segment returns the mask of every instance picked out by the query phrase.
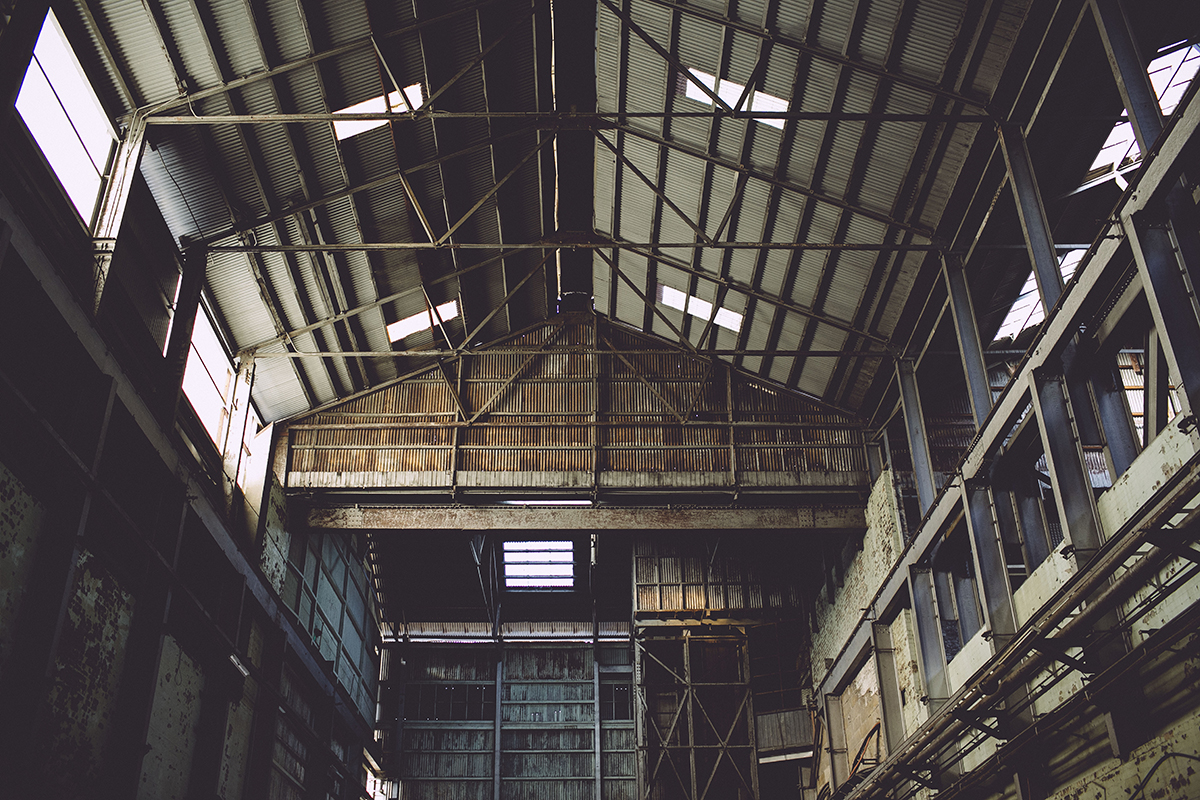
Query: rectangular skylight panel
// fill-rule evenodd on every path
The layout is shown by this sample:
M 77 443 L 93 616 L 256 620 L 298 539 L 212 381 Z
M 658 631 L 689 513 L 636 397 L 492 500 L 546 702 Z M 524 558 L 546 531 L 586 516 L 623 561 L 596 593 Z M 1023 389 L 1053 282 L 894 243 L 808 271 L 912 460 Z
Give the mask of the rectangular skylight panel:
M 686 90 L 686 97 L 708 105 L 712 103 L 711 97 L 702 90 L 701 87 L 689 79 Z M 691 73 L 709 89 L 715 91 L 716 81 L 716 77 L 700 70 L 690 69 Z
M 573 587 L 573 578 L 519 578 L 515 577 L 511 578 L 506 578 L 505 584 L 507 588 L 527 588 L 531 589 L 554 588 L 560 588 L 569 589 Z
M 743 315 L 728 309 L 723 308 L 718 311 L 714 320 L 717 325 L 735 332 L 739 332 L 743 322 Z
M 572 588 L 574 575 L 574 544 L 568 540 L 552 541 L 510 541 L 503 544 L 505 584 L 506 588 L 543 589 L 553 589 Z
M 721 80 L 719 85 L 718 96 L 728 105 L 736 110 L 739 101 L 744 91 L 745 87 L 729 80 Z
M 359 114 L 397 112 L 407 112 L 415 109 L 405 99 L 406 97 L 419 107 L 422 102 L 422 85 L 418 83 L 406 87 L 403 93 L 394 91 L 385 96 L 375 97 L 334 112 L 336 114 Z M 388 120 L 378 119 L 376 120 L 350 120 L 342 122 L 337 121 L 333 122 L 336 139 L 342 140 L 385 125 Z
M 103 172 L 107 164 L 108 155 L 116 135 L 97 97 L 67 41 L 53 13 L 48 13 L 35 48 L 37 60 L 74 125 L 77 133 L 97 170 Z
M 388 325 L 387 330 L 390 342 L 395 342 L 408 336 L 421 331 L 432 329 L 436 321 L 428 309 Z M 458 317 L 459 311 L 457 300 L 453 300 L 436 306 L 437 317 L 443 322 L 447 322 Z
M 766 112 L 788 112 L 788 101 L 765 93 L 756 91 L 751 99 L 751 110 Z M 784 119 L 760 119 L 757 121 L 781 130 L 784 128 Z
M 691 315 L 706 320 L 711 316 L 713 307 L 712 303 L 693 296 L 689 297 L 687 311 Z
M 681 311 L 685 311 L 687 307 L 688 297 L 684 292 L 665 285 L 660 285 L 660 299 L 663 304 L 671 308 Z
M 573 574 L 573 564 L 515 563 L 510 559 L 506 559 L 506 575 L 516 577 L 563 577 L 570 578 Z
M 522 551 L 542 552 L 561 551 L 573 551 L 573 542 L 569 541 L 509 541 L 504 543 L 504 548 L 505 552 Z

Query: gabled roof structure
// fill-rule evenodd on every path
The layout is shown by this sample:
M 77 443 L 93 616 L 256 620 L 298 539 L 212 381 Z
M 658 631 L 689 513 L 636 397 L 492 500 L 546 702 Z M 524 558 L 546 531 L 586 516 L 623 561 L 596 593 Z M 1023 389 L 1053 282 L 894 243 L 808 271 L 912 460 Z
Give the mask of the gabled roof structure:
M 1022 0 L 988 3 L 750 0 L 716 4 L 663 0 L 410 2 L 126 0 L 81 0 L 65 26 L 91 73 L 110 78 L 97 88 L 106 107 L 149 143 L 139 167 L 181 248 L 206 248 L 206 298 L 232 353 L 279 357 L 257 359 L 253 399 L 264 421 L 287 418 L 381 384 L 430 362 L 414 351 L 492 342 L 560 312 L 586 309 L 710 355 L 854 414 L 873 412 L 893 375 L 892 359 L 910 347 L 922 306 L 969 212 L 989 193 L 975 191 L 994 174 L 996 131 L 1039 55 L 1039 25 L 1056 18 Z M 459 314 L 396 342 L 388 341 L 388 324 L 453 302 Z M 671 306 L 671 292 L 694 298 Z M 352 122 L 367 130 L 342 136 Z

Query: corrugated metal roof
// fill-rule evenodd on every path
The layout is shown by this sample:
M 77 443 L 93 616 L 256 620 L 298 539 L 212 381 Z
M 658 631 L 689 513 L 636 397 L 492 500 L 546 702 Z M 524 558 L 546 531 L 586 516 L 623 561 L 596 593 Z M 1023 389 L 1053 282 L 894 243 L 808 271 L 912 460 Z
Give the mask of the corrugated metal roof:
M 232 244 L 302 244 L 314 235 L 328 243 L 424 242 L 427 235 L 396 173 L 403 169 L 436 237 L 478 205 L 450 240 L 455 243 L 526 244 L 549 235 L 556 202 L 550 154 L 530 158 L 494 196 L 483 199 L 554 128 L 552 123 L 480 118 L 399 120 L 339 142 L 328 120 L 152 128 L 141 169 L 174 236 Z M 91 7 L 119 72 L 140 104 L 170 101 L 186 90 L 206 90 L 344 45 L 336 54 L 196 100 L 172 113 L 328 113 L 410 83 L 422 83 L 425 98 L 462 73 L 434 108 L 454 112 L 549 111 L 549 20 L 543 5 L 501 0 L 475 9 L 470 0 L 366 5 L 356 1 L 214 0 L 197 10 L 193 0 L 96 0 Z M 596 91 L 599 110 L 668 115 L 620 118 L 601 134 L 709 237 L 727 220 L 723 240 L 852 244 L 923 243 L 961 211 L 947 207 L 980 126 L 929 121 L 793 120 L 778 125 L 744 119 L 668 116 L 710 110 L 713 105 L 687 97 L 677 69 L 603 4 L 596 4 Z M 789 102 L 792 112 L 937 115 L 952 107 L 941 95 L 958 90 L 986 100 L 996 89 L 1024 20 L 1028 0 L 1007 0 L 987 19 L 964 18 L 965 6 L 953 0 L 826 0 L 740 0 L 732 26 L 721 23 L 727 3 L 621 2 L 641 30 L 682 64 L 727 82 L 722 94 L 732 102 L 730 82 Z M 239 349 L 355 309 L 348 338 L 330 325 L 291 339 L 289 348 L 389 350 L 385 325 L 434 303 L 460 297 L 464 316 L 448 327 L 459 338 L 495 309 L 544 254 L 536 249 L 508 255 L 461 278 L 439 279 L 493 258 L 498 251 L 341 252 L 317 263 L 308 254 L 212 254 L 208 279 L 209 299 Z M 850 327 L 874 337 L 893 337 L 922 269 L 936 261 L 920 253 L 663 249 L 654 262 L 627 251 L 611 256 L 652 302 L 659 282 L 746 315 L 740 334 L 718 326 L 705 345 L 726 348 L 840 349 Z M 696 231 L 599 142 L 595 149 L 594 224 L 598 236 L 639 243 L 696 241 Z M 268 421 L 366 387 L 346 359 L 266 359 L 253 396 Z M 673 340 L 675 335 L 598 255 L 594 260 L 593 296 L 599 312 Z M 497 339 L 553 314 L 553 259 L 476 338 Z M 836 370 L 837 359 L 750 356 L 738 362 L 792 388 L 824 395 Z M 882 361 L 867 361 L 827 398 L 856 413 Z M 368 360 L 368 386 L 418 361 L 383 357 Z M 697 342 L 706 322 L 672 309 L 663 312 Z M 427 331 L 407 338 L 404 347 L 443 341 Z M 508 38 L 479 65 L 467 66 L 506 31 Z M 314 203 L 302 221 L 288 209 Z M 969 65 L 964 56 L 977 33 L 980 40 Z M 381 297 L 422 289 L 380 305 Z M 816 325 L 810 315 L 838 323 Z

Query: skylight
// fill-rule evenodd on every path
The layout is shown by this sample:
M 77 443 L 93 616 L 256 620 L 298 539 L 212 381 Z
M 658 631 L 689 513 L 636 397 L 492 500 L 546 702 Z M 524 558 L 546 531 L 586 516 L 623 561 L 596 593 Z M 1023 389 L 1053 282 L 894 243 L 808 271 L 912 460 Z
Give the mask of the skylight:
M 681 291 L 665 285 L 659 284 L 659 299 L 664 305 L 707 321 L 712 318 L 714 323 L 719 326 L 735 332 L 739 332 L 743 322 L 743 315 L 726 308 L 719 308 L 713 318 L 713 304 L 694 296 L 690 296 Z
M 405 88 L 404 92 L 394 91 L 385 96 L 374 97 L 332 113 L 338 114 L 360 114 L 398 112 L 402 113 L 414 110 L 423 104 L 423 84 L 416 83 Z M 385 125 L 388 120 L 382 119 L 374 120 L 350 120 L 342 122 L 334 121 L 333 125 L 336 137 L 339 141 Z M 406 98 L 417 105 L 411 107 Z
M 508 541 L 503 544 L 505 587 L 519 589 L 568 589 L 573 587 L 574 571 L 574 550 L 573 541 Z
M 1164 48 L 1163 54 L 1154 59 L 1147 68 L 1164 116 L 1171 116 L 1191 81 L 1200 69 L 1200 46 L 1193 45 L 1176 49 Z M 1115 177 L 1141 159 L 1141 153 L 1136 141 L 1131 123 L 1124 121 L 1116 124 L 1090 168 L 1085 185 L 1095 183 Z
M 1034 273 L 1031 271 L 1022 289 L 997 333 L 994 341 L 1010 336 L 1015 337 L 1022 331 L 1041 322 L 1045 314 Z M 1086 250 L 1082 249 L 1074 249 L 1066 252 L 1060 259 L 1060 270 L 1064 283 L 1071 279 Z
M 433 328 L 439 318 L 443 323 L 459 317 L 459 309 L 457 300 L 453 300 L 436 306 L 436 316 L 428 309 L 388 325 L 387 330 L 390 342 L 395 342 L 415 333 Z
M 692 68 L 691 73 L 706 87 L 717 94 L 723 101 L 736 110 L 746 87 L 727 79 L 719 79 L 712 75 Z M 751 111 L 772 112 L 787 112 L 789 104 L 787 100 L 773 96 L 761 91 L 753 91 L 750 96 L 748 106 Z M 683 94 L 688 98 L 707 105 L 712 105 L 712 99 L 699 85 L 683 76 L 687 83 Z M 784 119 L 758 119 L 758 122 L 783 130 Z
M 110 123 L 52 11 L 46 16 L 16 102 L 16 108 L 79 214 L 90 225 L 100 192 L 112 147 L 117 138 Z

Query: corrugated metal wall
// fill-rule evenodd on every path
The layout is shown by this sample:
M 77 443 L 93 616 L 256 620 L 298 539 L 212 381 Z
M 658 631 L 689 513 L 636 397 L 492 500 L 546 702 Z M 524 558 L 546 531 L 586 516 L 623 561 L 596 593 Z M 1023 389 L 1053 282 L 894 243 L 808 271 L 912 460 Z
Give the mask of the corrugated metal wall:
M 515 488 L 711 486 L 866 485 L 862 426 L 795 394 L 755 382 L 729 368 L 584 314 L 544 325 L 490 351 L 467 355 L 461 360 L 293 422 L 288 429 L 290 461 L 289 488 L 443 487 L 510 486 Z
M 596 732 L 600 732 L 602 793 L 605 800 L 633 800 L 636 794 L 635 741 L 632 718 L 631 657 L 627 647 L 605 647 L 598 665 L 591 645 L 560 644 L 555 646 L 507 645 L 502 653 L 492 649 L 410 647 L 392 653 L 389 664 L 404 658 L 403 677 L 390 676 L 388 692 L 405 697 L 398 757 L 401 798 L 406 800 L 492 798 L 498 773 L 500 796 L 508 800 L 593 800 L 596 796 Z M 500 746 L 499 761 L 493 748 L 498 729 Z M 468 699 L 477 692 L 479 703 Z

